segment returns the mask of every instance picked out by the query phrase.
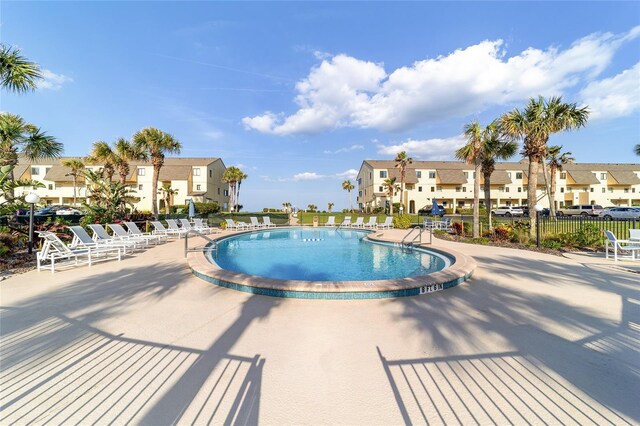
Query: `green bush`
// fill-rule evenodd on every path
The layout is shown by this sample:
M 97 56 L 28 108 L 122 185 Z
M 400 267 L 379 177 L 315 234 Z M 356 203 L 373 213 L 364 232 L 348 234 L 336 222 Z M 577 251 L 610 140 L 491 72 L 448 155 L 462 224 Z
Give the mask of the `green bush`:
M 477 238 L 471 238 L 470 237 L 469 242 L 476 244 L 484 245 L 488 245 L 491 243 L 491 239 L 484 237 L 481 237 Z
M 399 216 L 394 216 L 393 219 L 393 224 L 395 228 L 400 229 L 408 229 L 411 225 L 411 216 L 409 215 L 403 215 Z
M 7 233 L 0 233 L 0 255 L 6 255 L 12 253 L 17 247 L 18 242 L 18 238 L 11 234 Z
M 556 250 L 562 248 L 562 243 L 556 239 L 551 238 L 549 239 L 544 239 L 540 241 L 540 245 L 545 248 L 554 249 Z

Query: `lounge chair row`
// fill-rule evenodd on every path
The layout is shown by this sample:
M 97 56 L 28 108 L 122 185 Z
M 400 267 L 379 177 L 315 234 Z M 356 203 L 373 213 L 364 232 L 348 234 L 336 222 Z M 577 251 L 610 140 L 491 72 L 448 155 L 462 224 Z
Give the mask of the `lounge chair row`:
M 83 227 L 78 225 L 69 227 L 73 235 L 72 242 L 68 245 L 61 241 L 57 235 L 51 232 L 39 232 L 39 236 L 44 239 L 43 247 L 37 254 L 37 270 L 43 269 L 44 263 L 48 262 L 47 268 L 55 272 L 56 261 L 73 261 L 73 265 L 84 264 L 91 264 L 97 261 L 115 259 L 121 260 L 122 256 L 166 241 L 167 236 L 144 233 L 132 222 L 125 222 L 127 229 L 120 224 L 112 224 L 106 225 L 112 230 L 113 236 L 100 224 L 91 224 L 87 226 L 93 233 L 92 237 Z
M 264 216 L 261 224 L 257 217 L 250 217 L 250 223 L 243 222 L 241 221 L 237 222 L 230 219 L 225 219 L 226 225 L 227 230 L 246 230 L 267 228 L 276 227 L 275 223 L 272 223 L 269 216 Z
M 208 234 L 217 232 L 214 228 L 207 225 L 206 221 L 202 219 L 194 218 L 192 223 L 185 219 L 166 219 L 167 227 L 166 227 L 159 221 L 152 221 L 151 223 L 154 228 L 153 235 L 164 235 L 168 237 L 183 237 L 187 232 L 192 231 L 205 234 Z
M 341 227 L 351 227 L 367 229 L 390 229 L 394 227 L 393 222 L 393 217 L 387 216 L 384 222 L 379 224 L 376 216 L 369 217 L 368 221 L 366 223 L 363 217 L 357 217 L 356 221 L 352 223 L 351 220 L 351 216 L 344 217 L 343 222 L 338 225 L 335 221 L 335 216 L 329 216 L 327 222 L 323 225 L 326 227 L 338 226 Z

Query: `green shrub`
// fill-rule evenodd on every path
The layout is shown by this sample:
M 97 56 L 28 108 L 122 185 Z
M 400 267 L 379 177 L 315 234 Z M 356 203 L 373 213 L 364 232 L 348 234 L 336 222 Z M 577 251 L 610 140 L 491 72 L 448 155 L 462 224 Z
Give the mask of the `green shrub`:
M 554 249 L 559 249 L 563 246 L 561 242 L 555 239 L 545 239 L 540 242 L 541 246 L 545 248 Z
M 0 233 L 0 255 L 6 255 L 12 253 L 17 247 L 18 242 L 18 238 L 11 234 L 7 233 Z
M 488 245 L 491 243 L 491 239 L 484 237 L 481 237 L 477 238 L 471 238 L 470 237 L 469 242 L 476 244 L 484 245 Z
M 393 224 L 395 228 L 400 229 L 408 229 L 411 225 L 411 216 L 409 215 L 403 215 L 399 216 L 394 216 L 393 219 Z

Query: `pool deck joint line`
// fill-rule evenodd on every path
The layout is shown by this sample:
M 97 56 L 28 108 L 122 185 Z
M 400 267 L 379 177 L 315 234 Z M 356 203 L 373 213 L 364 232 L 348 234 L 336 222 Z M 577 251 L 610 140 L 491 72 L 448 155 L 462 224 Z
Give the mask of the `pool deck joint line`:
M 255 276 L 226 270 L 209 261 L 203 251 L 189 252 L 187 258 L 190 269 L 194 275 L 215 285 L 249 293 L 275 297 L 313 299 L 372 299 L 402 297 L 428 294 L 453 287 L 469 279 L 477 265 L 473 258 L 456 250 L 436 248 L 423 244 L 413 246 L 442 254 L 451 259 L 451 265 L 443 270 L 426 275 L 417 276 L 398 279 L 366 281 L 317 281 L 283 280 Z M 376 231 L 367 236 L 373 242 L 396 244 L 401 242 L 385 231 Z M 245 233 L 262 231 L 241 231 L 216 238 L 218 240 Z

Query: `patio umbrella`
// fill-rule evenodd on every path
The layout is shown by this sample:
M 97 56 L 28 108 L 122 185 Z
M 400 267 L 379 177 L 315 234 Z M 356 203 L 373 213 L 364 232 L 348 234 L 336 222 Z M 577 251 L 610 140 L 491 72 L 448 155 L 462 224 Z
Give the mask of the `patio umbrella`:
M 439 210 L 438 206 L 437 199 L 433 198 L 433 203 L 431 211 L 431 215 L 434 216 L 438 216 L 439 214 Z
M 188 215 L 190 219 L 194 217 L 195 215 L 195 205 L 192 199 L 190 199 L 189 202 L 188 211 Z

